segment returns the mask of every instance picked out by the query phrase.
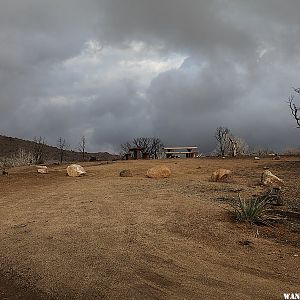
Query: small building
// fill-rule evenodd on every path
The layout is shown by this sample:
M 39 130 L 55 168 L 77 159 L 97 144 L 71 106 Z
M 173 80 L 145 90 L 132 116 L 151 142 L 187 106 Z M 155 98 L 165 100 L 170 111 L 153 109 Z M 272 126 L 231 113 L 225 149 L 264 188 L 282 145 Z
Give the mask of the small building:
M 144 148 L 140 147 L 129 148 L 129 153 L 125 154 L 125 159 L 127 160 L 148 159 L 149 159 L 149 153 L 144 152 Z
M 198 153 L 198 148 L 197 146 L 193 146 L 189 147 L 190 146 L 185 147 L 181 146 L 183 147 L 167 147 L 163 148 L 164 152 L 165 153 L 167 158 L 173 158 L 185 156 L 187 158 L 193 158 L 197 157 Z

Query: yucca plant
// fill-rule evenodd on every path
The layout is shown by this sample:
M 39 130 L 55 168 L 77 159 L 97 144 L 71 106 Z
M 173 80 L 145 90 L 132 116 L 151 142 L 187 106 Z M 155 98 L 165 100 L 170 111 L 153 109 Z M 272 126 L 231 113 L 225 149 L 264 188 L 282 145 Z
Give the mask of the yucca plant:
M 243 221 L 251 223 L 265 223 L 264 219 L 264 215 L 266 208 L 267 203 L 267 199 L 259 197 L 250 199 L 242 199 L 239 194 L 239 196 L 238 201 L 234 204 L 232 204 L 233 209 L 234 208 L 237 220 L 239 221 Z

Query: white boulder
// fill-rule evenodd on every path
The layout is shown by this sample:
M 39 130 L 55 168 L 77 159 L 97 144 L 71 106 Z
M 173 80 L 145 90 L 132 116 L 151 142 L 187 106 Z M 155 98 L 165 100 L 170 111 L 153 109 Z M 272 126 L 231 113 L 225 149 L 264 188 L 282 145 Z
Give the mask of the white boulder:
M 281 187 L 284 183 L 284 181 L 278 177 L 273 174 L 273 173 L 268 170 L 266 170 L 262 173 L 261 178 L 261 183 L 265 186 L 277 187 Z
M 67 167 L 67 172 L 68 176 L 73 177 L 78 177 L 86 174 L 86 172 L 82 166 L 76 164 L 72 164 Z

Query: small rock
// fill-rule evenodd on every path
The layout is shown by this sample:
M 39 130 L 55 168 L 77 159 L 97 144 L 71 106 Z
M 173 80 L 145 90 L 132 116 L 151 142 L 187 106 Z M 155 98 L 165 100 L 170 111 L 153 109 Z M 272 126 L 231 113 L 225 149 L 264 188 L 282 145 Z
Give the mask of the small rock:
M 125 169 L 121 171 L 119 175 L 121 176 L 119 177 L 133 177 L 133 175 L 131 171 L 132 170 Z
M 47 169 L 47 166 L 45 166 L 37 165 L 36 168 L 39 169 Z
M 230 177 L 232 173 L 230 170 L 226 169 L 219 169 L 213 173 L 211 177 L 211 180 L 214 182 L 218 182 L 223 181 L 227 179 L 228 179 L 229 175 Z
M 150 178 L 154 178 L 157 179 L 162 178 L 166 178 L 170 177 L 171 174 L 171 170 L 166 166 L 157 166 L 152 168 L 151 168 L 147 171 L 146 176 Z
M 245 240 L 243 241 L 238 242 L 242 245 L 247 246 L 248 246 L 252 244 L 252 242 L 248 240 Z
M 254 157 L 255 160 L 260 160 L 260 158 L 258 157 Z
M 48 174 L 48 170 L 47 166 L 37 166 L 37 172 L 41 174 Z

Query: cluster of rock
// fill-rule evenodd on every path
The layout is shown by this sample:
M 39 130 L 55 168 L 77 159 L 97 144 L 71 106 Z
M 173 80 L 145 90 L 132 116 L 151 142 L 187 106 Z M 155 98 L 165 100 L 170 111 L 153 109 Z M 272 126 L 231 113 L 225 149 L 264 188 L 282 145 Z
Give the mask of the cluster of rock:
M 67 175 L 71 177 L 78 177 L 86 174 L 86 172 L 83 167 L 77 164 L 71 164 L 73 165 L 69 165 L 66 170 L 67 171 Z M 47 166 L 36 166 L 37 168 L 37 172 L 41 174 L 48 174 L 49 172 Z
M 284 181 L 278 177 L 268 170 L 265 170 L 261 176 L 261 184 L 268 187 L 275 187 L 280 188 L 284 185 Z M 152 178 L 157 179 L 170 177 L 172 171 L 167 166 L 163 165 L 161 166 L 156 166 L 151 168 L 147 170 L 146 175 L 148 178 Z M 232 171 L 228 169 L 217 169 L 211 176 L 211 181 L 216 182 L 223 182 L 228 180 L 232 176 Z M 68 176 L 73 177 L 77 177 L 87 174 L 83 167 L 77 164 L 73 164 L 68 166 L 66 170 Z M 132 171 L 128 169 L 125 169 L 120 172 L 120 177 L 133 177 Z M 48 170 L 47 166 L 37 166 L 37 172 L 41 174 L 48 174 Z
M 153 178 L 157 179 L 162 178 L 166 178 L 170 177 L 171 173 L 171 170 L 166 166 L 157 166 L 147 170 L 146 175 L 149 178 Z M 72 164 L 67 167 L 66 172 L 67 170 L 67 175 L 71 177 L 78 177 L 86 174 L 86 172 L 83 167 L 77 164 Z M 120 172 L 120 177 L 133 177 L 132 171 L 128 169 L 125 169 Z M 37 172 L 41 174 L 48 174 L 48 168 L 45 166 L 37 166 Z
M 284 185 L 284 181 L 275 175 L 270 171 L 268 170 L 266 170 L 262 173 L 261 178 L 261 184 L 268 187 L 275 187 L 280 188 Z M 218 169 L 217 171 L 213 172 L 213 174 L 211 176 L 211 180 L 214 182 L 220 182 L 225 181 L 230 177 L 232 173 L 231 170 L 225 169 Z
M 272 156 L 274 157 L 271 159 L 275 160 L 279 160 L 282 158 L 277 154 L 273 154 Z M 260 160 L 260 157 L 256 156 L 253 158 L 256 160 Z

